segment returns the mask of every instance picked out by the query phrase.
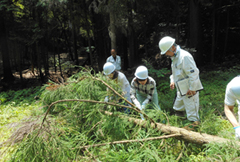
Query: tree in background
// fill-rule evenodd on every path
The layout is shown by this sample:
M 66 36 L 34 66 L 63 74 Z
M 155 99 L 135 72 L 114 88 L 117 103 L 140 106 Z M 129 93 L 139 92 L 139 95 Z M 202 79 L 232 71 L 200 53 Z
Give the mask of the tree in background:
M 120 1 L 106 0 L 86 0 L 82 1 L 72 0 L 33 0 L 29 1 L 25 0 L 12 1 L 0 0 L 0 6 L 1 12 L 4 17 L 1 17 L 1 51 L 3 62 L 4 78 L 11 78 L 11 70 L 21 71 L 32 66 L 33 69 L 37 69 L 42 80 L 47 76 L 50 68 L 49 57 L 53 56 L 55 72 L 61 70 L 62 64 L 60 54 L 66 52 L 69 56 L 69 61 L 73 64 L 85 66 L 87 64 L 94 68 L 95 71 L 102 70 L 103 65 L 110 54 L 110 49 L 115 48 L 122 57 L 124 65 L 123 69 L 126 70 L 130 67 L 132 68 L 140 64 L 144 64 L 142 58 L 149 61 L 156 69 L 160 69 L 166 66 L 167 60 L 163 57 L 160 65 L 155 59 L 155 55 L 159 53 L 158 44 L 159 40 L 164 36 L 168 35 L 176 38 L 178 43 L 184 48 L 188 48 L 195 57 L 197 64 L 205 64 L 209 62 L 216 63 L 226 60 L 231 56 L 237 56 L 239 50 L 235 48 L 239 42 L 240 34 L 239 27 L 240 17 L 231 15 L 239 15 L 240 0 L 228 1 L 192 0 L 194 1 L 181 0 L 176 2 L 175 0 L 164 0 L 160 1 L 156 0 L 147 1 L 143 0 L 124 0 Z M 80 62 L 79 56 L 87 57 L 89 61 Z M 14 47 L 14 50 L 8 46 Z M 10 42 L 11 45 L 6 45 Z
M 10 62 L 9 53 L 9 46 L 8 42 L 9 42 L 8 32 L 9 32 L 7 29 L 6 23 L 11 16 L 11 11 L 14 10 L 14 5 L 12 5 L 11 1 L 10 3 L 6 0 L 2 1 L 0 1 L 0 15 L 1 13 L 0 20 L 0 42 L 1 52 L 0 52 L 2 56 L 3 66 L 3 73 L 4 81 L 7 82 L 12 81 L 13 79 L 12 70 Z

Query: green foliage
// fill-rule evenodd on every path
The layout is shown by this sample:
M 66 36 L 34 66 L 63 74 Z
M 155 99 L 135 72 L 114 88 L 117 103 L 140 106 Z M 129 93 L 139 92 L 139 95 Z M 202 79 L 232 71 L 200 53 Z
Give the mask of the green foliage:
M 186 142 L 173 138 L 162 140 L 111 145 L 107 145 L 99 147 L 91 147 L 87 149 L 82 149 L 81 146 L 117 141 L 139 139 L 162 136 L 163 134 L 149 127 L 145 128 L 128 121 L 127 119 L 119 118 L 123 113 L 118 112 L 116 106 L 110 106 L 104 107 L 104 105 L 85 102 L 77 102 L 62 102 L 54 105 L 51 111 L 52 115 L 49 114 L 38 136 L 39 127 L 20 143 L 16 144 L 10 157 L 10 161 L 111 161 L 178 161 L 191 161 L 195 162 L 204 161 L 238 161 L 240 153 L 238 147 L 233 144 L 215 144 L 213 143 L 202 146 Z M 200 132 L 215 135 L 229 139 L 234 139 L 234 132 L 230 123 L 224 119 L 223 109 L 224 91 L 226 84 L 239 72 L 233 69 L 230 74 L 224 71 L 203 72 L 200 76 L 205 88 L 200 94 L 200 104 L 201 108 L 200 113 L 201 119 Z M 94 71 L 83 70 L 69 78 L 67 85 L 58 85 L 56 89 L 48 90 L 52 86 L 46 85 L 41 89 L 41 93 L 42 104 L 46 106 L 44 112 L 52 102 L 64 99 L 87 99 L 99 101 L 103 101 L 106 95 L 112 95 L 112 92 L 106 91 L 106 86 L 101 82 L 92 77 L 96 77 L 103 80 L 113 87 L 120 93 L 116 83 L 108 79 L 100 73 L 95 74 Z M 164 121 L 172 126 L 183 127 L 190 123 L 186 120 L 182 120 L 171 114 L 172 106 L 172 100 L 176 91 L 169 91 L 169 79 L 166 75 L 161 81 L 157 82 L 160 104 L 163 111 L 149 110 L 148 115 L 156 121 L 160 122 Z M 10 108 L 12 99 L 11 97 L 14 92 L 10 91 L 7 93 L 1 94 L 1 98 L 5 98 L 4 104 Z M 102 110 L 107 110 L 113 112 L 112 116 L 106 115 Z M 133 113 L 128 116 L 139 118 L 139 113 Z M 29 92 L 37 92 L 32 90 L 25 90 Z
M 0 108 L 0 132 L 1 136 L 0 137 L 0 144 L 8 139 L 16 128 L 15 128 L 10 125 L 18 125 L 18 122 L 24 120 L 26 117 L 38 115 L 38 111 L 41 106 L 41 104 L 35 98 L 35 96 L 39 96 L 41 92 L 41 87 L 32 87 L 34 88 L 30 88 L 16 91 L 10 90 L 5 92 L 1 92 L 0 95 L 0 101 L 1 99 Z M 2 147 L 1 145 L 0 149 L 0 153 L 1 158 L 0 161 L 5 161 L 4 157 L 1 153 L 5 153 L 4 152 L 9 149 L 6 147 Z M 9 152 L 15 148 L 14 145 L 13 147 L 8 150 L 10 150 Z M 9 155 L 5 156 L 6 159 Z
M 153 77 L 154 79 L 159 80 L 161 78 L 165 77 L 166 74 L 170 72 L 170 70 L 166 68 L 156 69 L 152 66 L 150 61 L 144 60 L 145 63 L 148 69 L 149 76 Z
M 216 161 L 239 161 L 240 159 L 240 154 L 239 145 L 237 145 L 233 143 L 222 144 L 210 143 L 211 144 L 207 144 L 205 150 L 204 149 L 207 158 L 206 158 L 207 160 Z
M 58 88 L 55 90 L 56 89 L 51 90 L 51 86 L 54 88 L 54 86 L 52 85 L 46 85 L 47 89 L 50 89 L 45 91 L 42 94 L 43 104 L 48 105 L 49 105 L 53 102 L 60 100 L 67 99 L 89 99 L 99 101 L 103 101 L 105 96 L 107 96 L 106 87 L 100 82 L 93 79 L 92 78 L 91 72 L 87 72 L 81 71 L 82 72 L 75 75 L 74 75 L 70 78 L 69 79 L 69 84 L 67 85 L 54 85 Z M 80 103 L 75 102 L 71 103 L 65 103 L 59 104 L 54 106 L 53 110 L 58 109 L 54 111 L 64 110 L 68 108 L 74 108 L 74 109 L 79 106 L 87 107 L 91 107 L 93 103 Z M 113 87 L 117 87 L 115 82 L 111 82 Z M 102 76 L 101 77 L 102 79 L 106 81 L 106 80 L 107 79 Z
M 12 90 L 6 91 L 8 92 L 1 92 L 0 95 L 1 105 L 8 104 L 9 104 L 10 101 L 13 105 L 19 106 L 17 105 L 28 104 L 32 104 L 30 103 L 34 102 L 36 96 L 39 96 L 41 93 L 42 92 L 41 87 L 37 86 L 39 87 L 29 88 L 25 89 L 16 91 Z

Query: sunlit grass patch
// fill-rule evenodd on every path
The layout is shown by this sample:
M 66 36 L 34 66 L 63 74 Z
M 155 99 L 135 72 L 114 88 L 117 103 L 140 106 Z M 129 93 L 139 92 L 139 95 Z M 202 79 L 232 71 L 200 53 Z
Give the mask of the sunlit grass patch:
M 17 129 L 17 125 L 25 119 L 33 115 L 36 115 L 41 105 L 41 104 L 33 98 L 41 92 L 39 87 L 36 88 L 31 88 L 24 90 L 17 91 L 13 91 L 1 92 L 0 95 L 1 102 L 0 107 L 0 144 L 2 144 L 9 139 L 13 132 L 13 131 Z M 10 157 L 11 151 L 13 151 L 15 146 L 7 147 L 4 146 L 4 145 L 0 147 L 0 153 L 3 154 L 0 159 L 0 161 L 4 161 L 7 159 L 6 158 Z
M 1 133 L 0 140 L 0 144 L 3 143 L 9 139 L 13 132 L 15 130 L 19 127 L 16 126 L 25 119 L 31 116 L 35 110 L 39 108 L 40 107 L 39 103 L 38 105 L 34 104 L 34 105 L 14 106 L 15 102 L 14 104 L 13 102 L 8 105 L 2 106 L 2 105 L 0 106 L 1 110 L 0 117 L 0 135 Z M 12 148 L 2 146 L 1 148 L 0 146 L 0 153 L 1 153 L 5 152 L 0 159 L 1 162 L 1 160 L 5 161 L 4 156 L 4 155 L 8 155 L 5 158 L 9 157 L 9 152 L 10 154 L 12 150 L 13 151 L 15 146 Z

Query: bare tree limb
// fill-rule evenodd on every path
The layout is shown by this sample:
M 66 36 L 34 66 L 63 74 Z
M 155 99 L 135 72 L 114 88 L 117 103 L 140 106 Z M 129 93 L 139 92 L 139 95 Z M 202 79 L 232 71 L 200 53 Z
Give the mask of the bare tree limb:
M 150 126 L 152 128 L 167 134 L 179 134 L 183 135 L 179 137 L 180 139 L 193 143 L 199 144 L 201 145 L 213 142 L 220 143 L 233 143 L 240 146 L 240 142 L 235 140 L 226 139 L 221 137 L 216 136 L 203 133 L 196 132 L 187 130 L 183 128 L 180 128 L 159 123 L 151 123 Z M 146 128 L 146 127 L 150 127 L 149 126 L 146 121 L 138 119 L 125 116 L 124 118 L 128 118 L 128 121 L 134 122 L 134 123 L 142 126 Z M 113 114 L 111 112 L 107 112 L 105 111 L 106 114 L 111 115 Z M 157 128 L 156 126 L 157 124 Z

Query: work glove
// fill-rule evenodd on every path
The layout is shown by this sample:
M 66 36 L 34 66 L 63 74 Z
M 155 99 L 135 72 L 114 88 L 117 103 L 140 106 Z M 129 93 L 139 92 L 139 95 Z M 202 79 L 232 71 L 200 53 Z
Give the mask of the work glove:
M 141 110 L 141 106 L 138 100 L 136 99 L 134 99 L 133 102 L 137 108 Z
M 147 99 L 141 104 L 143 105 L 147 105 L 149 103 L 149 99 Z
M 143 114 L 140 114 L 142 120 L 145 120 Z
M 240 140 L 240 126 L 236 126 L 238 127 L 234 127 L 235 131 L 235 134 L 236 138 Z
M 141 107 L 141 111 L 144 111 L 146 107 L 146 104 L 142 104 Z
M 145 110 L 147 104 L 149 103 L 149 99 L 147 99 L 142 103 L 141 110 Z
M 104 102 L 108 102 L 109 100 L 107 95 L 104 100 Z

